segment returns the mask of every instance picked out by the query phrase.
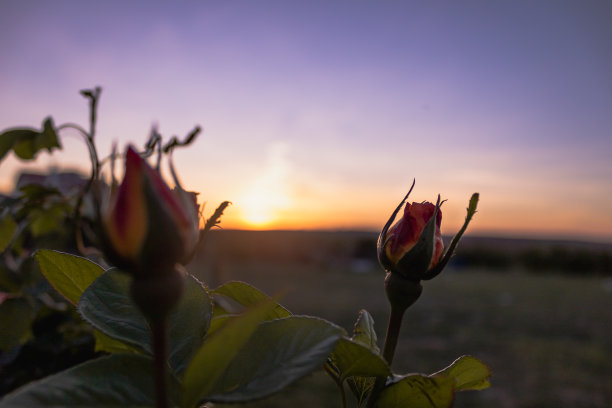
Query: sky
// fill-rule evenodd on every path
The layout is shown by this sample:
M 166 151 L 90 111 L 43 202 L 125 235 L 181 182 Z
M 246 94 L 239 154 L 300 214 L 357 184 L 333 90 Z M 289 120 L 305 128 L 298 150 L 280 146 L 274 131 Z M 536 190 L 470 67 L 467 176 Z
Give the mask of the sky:
M 434 201 L 439 193 L 444 200 L 442 233 L 452 234 L 461 226 L 470 194 L 479 192 L 482 200 L 469 232 L 474 234 L 589 239 L 612 242 L 612 23 L 612 3 L 605 1 L 524 0 L 440 1 L 229 1 L 54 1 L 2 0 L 0 14 L 0 130 L 16 126 L 38 126 L 48 114 L 58 123 L 74 122 L 88 126 L 87 104 L 77 91 L 101 85 L 97 142 L 102 156 L 108 154 L 113 143 L 143 145 L 154 123 L 165 137 L 184 136 L 197 124 L 205 129 L 192 148 L 175 151 L 175 163 L 184 188 L 199 191 L 209 213 L 224 199 L 233 203 L 222 220 L 225 228 L 274 229 L 379 229 L 416 178 L 411 201 Z M 50 166 L 87 170 L 87 151 L 75 133 L 64 131 L 62 153 L 41 153 L 34 164 L 25 164 L 10 156 L 0 164 L 0 189 L 10 189 L 17 171 Z

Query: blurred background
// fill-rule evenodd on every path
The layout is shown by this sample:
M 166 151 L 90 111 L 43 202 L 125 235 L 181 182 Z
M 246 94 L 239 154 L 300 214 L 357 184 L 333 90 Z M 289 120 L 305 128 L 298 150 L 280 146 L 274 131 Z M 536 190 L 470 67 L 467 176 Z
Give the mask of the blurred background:
M 442 233 L 452 235 L 460 228 L 471 192 L 481 193 L 479 209 L 449 270 L 426 286 L 422 298 L 407 315 L 396 370 L 434 373 L 461 354 L 472 354 L 490 364 L 494 374 L 491 390 L 457 396 L 457 406 L 542 407 L 606 407 L 612 405 L 612 330 L 608 323 L 612 317 L 612 114 L 612 5 L 606 1 L 405 1 L 259 1 L 101 2 L 4 0 L 0 6 L 0 131 L 15 126 L 38 126 L 48 114 L 58 123 L 75 122 L 88 126 L 87 104 L 77 91 L 101 85 L 97 141 L 101 156 L 109 155 L 112 145 L 144 144 L 154 124 L 165 137 L 186 135 L 198 123 L 205 130 L 194 145 L 174 153 L 183 186 L 200 193 L 209 214 L 222 200 L 232 201 L 222 220 L 223 230 L 213 231 L 191 271 L 213 287 L 230 279 L 245 279 L 271 294 L 292 289 L 285 302 L 294 313 L 317 314 L 350 328 L 361 307 L 373 313 L 382 338 L 388 311 L 382 287 L 383 275 L 375 263 L 375 235 L 416 178 L 413 201 L 444 199 Z M 68 130 L 61 133 L 63 149 L 24 164 L 10 153 L 0 164 L 0 191 L 9 196 L 23 183 L 44 172 L 89 174 L 86 147 L 75 134 Z M 298 394 L 302 405 L 338 406 L 331 381 L 317 374 L 260 406 L 284 406 Z

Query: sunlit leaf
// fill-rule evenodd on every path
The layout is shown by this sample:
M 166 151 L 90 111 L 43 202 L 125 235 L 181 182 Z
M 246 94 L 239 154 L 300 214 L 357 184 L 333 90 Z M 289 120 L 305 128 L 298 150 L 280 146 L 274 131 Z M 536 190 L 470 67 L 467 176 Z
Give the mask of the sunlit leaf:
M 436 373 L 431 375 L 431 377 L 441 377 L 445 376 L 453 378 L 455 381 L 455 391 L 476 390 L 481 390 L 490 387 L 489 379 L 491 376 L 491 371 L 486 365 L 479 360 L 471 356 L 462 356 L 456 360 L 448 367 Z
M 183 401 L 182 407 L 192 407 L 207 396 L 230 363 L 254 333 L 259 323 L 264 320 L 275 306 L 273 302 L 269 301 L 246 310 L 242 315 L 229 319 L 223 326 L 207 337 L 202 345 L 191 360 L 185 371 L 183 382 L 184 386 Z
M 378 354 L 374 352 L 361 343 L 350 339 L 342 338 L 336 346 L 331 356 L 332 362 L 339 371 L 341 381 L 353 376 L 370 377 L 386 377 L 391 375 L 390 369 L 386 361 Z
M 364 345 L 374 352 L 381 353 L 377 343 L 378 341 L 374 326 L 374 321 L 371 315 L 365 310 L 361 310 L 354 327 L 351 339 Z
M 231 281 L 217 288 L 213 292 L 214 295 L 223 295 L 235 301 L 239 304 L 245 307 L 249 307 L 253 305 L 261 303 L 263 301 L 271 301 L 270 297 L 258 289 L 247 283 L 238 281 Z M 287 317 L 292 314 L 280 304 L 276 303 L 270 314 L 267 318 L 271 319 Z
M 103 268 L 91 261 L 85 258 L 56 251 L 46 250 L 38 250 L 35 255 L 36 260 L 42 273 L 52 286 L 70 302 L 76 305 L 86 288 L 90 286 L 103 272 Z
M 385 387 L 381 392 L 374 406 L 377 408 L 445 408 L 451 407 L 454 399 L 454 379 L 447 377 L 431 377 L 415 374 L 413 375 L 408 375 L 393 383 Z

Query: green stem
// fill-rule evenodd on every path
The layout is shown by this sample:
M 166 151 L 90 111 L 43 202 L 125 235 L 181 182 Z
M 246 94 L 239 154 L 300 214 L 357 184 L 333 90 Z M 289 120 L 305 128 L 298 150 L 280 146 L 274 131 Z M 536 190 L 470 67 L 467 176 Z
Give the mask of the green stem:
M 163 318 L 151 322 L 152 337 L 153 343 L 154 365 L 154 371 L 156 394 L 156 408 L 169 408 L 168 397 L 168 389 L 167 385 L 168 375 L 167 363 L 168 343 L 168 336 L 167 319 Z
M 383 356 L 390 366 L 391 366 L 395 352 L 398 340 L 403 318 L 406 308 L 398 308 L 392 306 L 383 350 Z
M 391 366 L 398 341 L 403 317 L 407 307 L 394 307 L 392 304 L 383 351 L 383 356 L 387 363 Z M 368 401 L 367 408 L 373 408 L 379 394 L 384 387 L 386 381 L 386 377 L 377 377 Z

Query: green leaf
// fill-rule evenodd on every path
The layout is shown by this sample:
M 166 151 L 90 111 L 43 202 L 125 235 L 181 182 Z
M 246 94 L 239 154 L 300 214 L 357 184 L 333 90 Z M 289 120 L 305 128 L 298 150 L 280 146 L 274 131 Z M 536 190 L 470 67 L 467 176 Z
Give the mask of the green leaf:
M 264 320 L 275 307 L 274 302 L 268 301 L 249 309 L 239 316 L 229 319 L 225 325 L 206 338 L 204 342 L 192 359 L 185 371 L 183 381 L 183 407 L 192 407 L 207 396 L 232 360 L 254 333 L 259 323 Z
M 375 384 L 375 378 L 371 377 L 352 377 L 348 378 L 347 382 L 350 388 L 357 400 L 357 407 L 364 407 L 367 401 L 369 394 L 373 388 Z
M 214 295 L 223 295 L 232 299 L 244 307 L 249 307 L 260 303 L 263 301 L 271 301 L 270 297 L 256 288 L 244 282 L 236 281 L 231 281 L 217 288 L 213 292 Z M 273 319 L 291 316 L 289 311 L 279 304 L 275 304 L 275 305 L 267 319 Z
M 42 273 L 52 286 L 70 302 L 76 305 L 84 291 L 103 273 L 103 268 L 91 261 L 85 258 L 56 251 L 48 250 L 38 250 L 35 254 L 35 258 Z
M 377 343 L 378 341 L 374 326 L 374 321 L 371 315 L 365 310 L 361 310 L 354 326 L 353 333 L 351 339 L 364 345 L 372 351 L 380 355 L 380 350 Z
M 170 345 L 169 356 L 170 363 L 177 373 L 181 373 L 185 370 L 190 358 L 201 345 L 206 334 L 209 328 L 212 316 L 212 301 L 205 286 L 192 276 L 188 275 L 185 284 L 185 290 L 176 308 L 171 314 L 169 318 Z
M 59 373 L 29 384 L 6 396 L 0 402 L 0 408 L 19 407 L 100 407 L 110 408 L 137 407 L 153 407 L 155 403 L 155 387 L 152 374 L 153 366 L 152 360 L 148 357 L 135 354 L 116 354 L 89 361 Z M 177 406 L 180 385 L 174 376 L 169 376 L 169 393 L 171 405 Z
M 431 375 L 431 377 L 452 377 L 455 381 L 455 391 L 476 390 L 481 390 L 490 387 L 489 379 L 491 376 L 491 371 L 486 365 L 479 360 L 471 356 L 461 356 L 448 367 L 436 373 Z
M 84 319 L 97 329 L 114 339 L 122 341 L 151 353 L 151 336 L 149 327 L 145 319 L 132 301 L 130 295 L 130 287 L 131 277 L 117 269 L 109 269 L 91 284 L 84 292 L 77 306 L 78 311 Z
M 130 292 L 131 277 L 117 269 L 109 269 L 94 282 L 83 294 L 77 308 L 82 317 L 107 336 L 111 338 L 127 344 L 129 349 L 135 347 L 148 353 L 152 352 L 150 327 L 147 322 L 131 299 Z M 202 284 L 188 274 L 185 283 L 185 291 L 177 306 L 171 313 L 169 317 L 169 362 L 176 372 L 182 372 L 185 368 L 191 355 L 199 348 L 209 327 L 212 311 L 211 300 Z M 121 348 L 116 344 L 109 344 L 112 349 Z M 105 342 L 96 347 L 104 348 L 108 346 Z
M 325 361 L 344 332 L 342 328 L 322 319 L 304 316 L 292 316 L 286 318 L 264 322 L 257 329 L 249 341 L 236 355 L 209 392 L 207 399 L 219 402 L 244 402 L 264 397 L 278 391 L 320 367 Z
M 451 407 L 454 399 L 454 380 L 449 377 L 430 377 L 417 374 L 408 375 L 393 383 L 385 387 L 381 392 L 374 406 L 377 408 L 446 408 Z
M 135 348 L 130 346 L 122 341 L 116 340 L 109 336 L 98 330 L 94 329 L 95 349 L 96 352 L 104 352 L 113 354 L 116 353 L 131 353 L 140 351 Z
M 380 356 L 380 350 L 377 344 L 377 337 L 374 327 L 374 321 L 370 314 L 365 310 L 361 310 L 353 330 L 353 335 L 350 340 L 342 339 L 332 354 L 331 361 L 334 366 L 340 381 L 347 380 L 351 390 L 360 404 L 364 401 L 374 384 L 374 377 L 379 376 L 390 376 L 391 372 L 389 367 L 385 360 Z
M 21 139 L 29 139 L 34 137 L 39 133 L 35 130 L 30 128 L 17 128 L 13 129 L 10 129 L 0 134 L 0 160 L 2 160 L 7 153 L 11 150 L 16 142 Z
M 231 314 L 224 314 L 226 315 L 218 316 L 214 316 L 213 314 L 213 317 L 210 322 L 210 325 L 208 330 L 207 335 L 210 335 L 225 325 L 229 320 L 234 318 L 238 316 L 239 315 Z
M 42 132 L 31 128 L 18 128 L 10 129 L 0 134 L 0 161 L 12 148 L 17 157 L 23 160 L 33 160 L 41 149 L 46 149 L 50 152 L 55 148 L 61 148 L 51 116 L 44 119 Z
M 34 310 L 27 300 L 23 298 L 9 298 L 0 303 L 0 322 L 2 322 L 2 328 L 0 331 L 0 350 L 8 351 L 17 346 L 26 342 L 31 336 L 31 324 L 34 317 Z
M 130 286 L 131 276 L 114 268 L 106 271 L 86 289 L 77 305 L 77 309 L 83 318 L 98 330 L 114 339 L 122 341 L 151 353 L 151 334 L 148 324 L 130 297 Z
M 215 298 L 217 299 L 213 298 L 213 319 L 223 316 L 235 314 L 228 310 L 219 303 L 219 297 Z
M 11 242 L 17 229 L 18 225 L 8 213 L 0 218 L 0 253 L 4 251 Z
M 32 234 L 35 238 L 60 230 L 63 226 L 63 222 L 67 212 L 63 205 L 56 205 L 45 209 L 32 209 L 27 216 L 30 221 L 30 225 L 29 227 Z
M 333 352 L 331 358 L 332 362 L 339 371 L 339 377 L 341 381 L 353 376 L 370 377 L 386 377 L 391 375 L 390 369 L 386 361 L 378 354 L 374 352 L 366 346 L 359 342 L 344 338 L 341 338 Z

